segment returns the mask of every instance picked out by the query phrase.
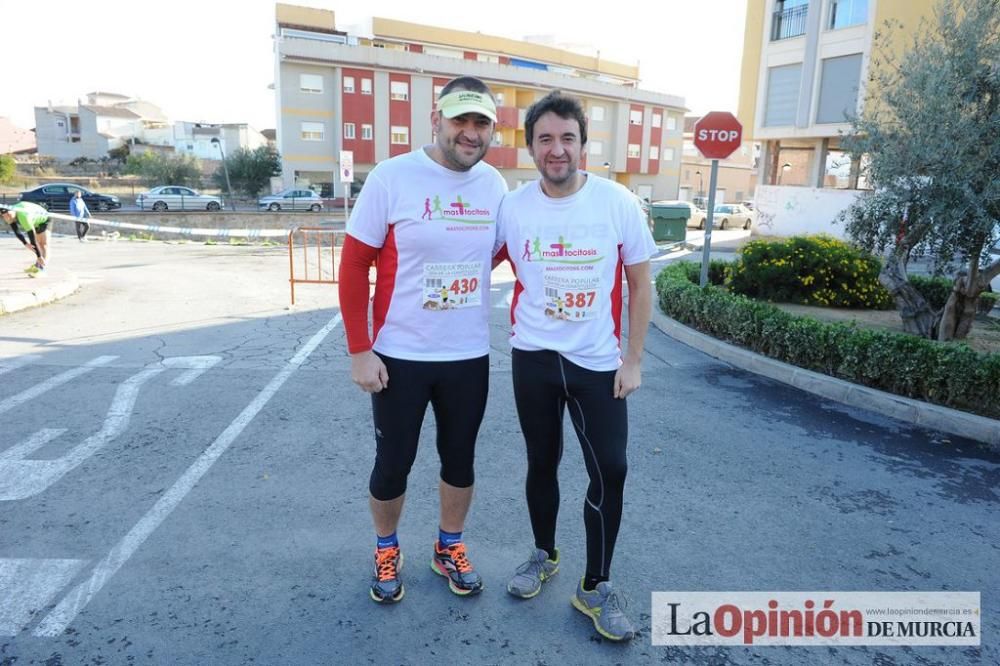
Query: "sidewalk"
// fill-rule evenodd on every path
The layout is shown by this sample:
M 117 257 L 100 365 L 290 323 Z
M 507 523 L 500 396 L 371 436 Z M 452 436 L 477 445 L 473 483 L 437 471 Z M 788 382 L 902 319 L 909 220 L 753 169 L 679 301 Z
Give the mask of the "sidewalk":
M 27 275 L 23 270 L 31 264 L 31 257 L 11 234 L 0 234 L 0 293 L 0 316 L 55 301 L 70 295 L 79 288 L 78 278 L 71 272 L 58 266 L 47 269 L 44 277 L 34 278 Z

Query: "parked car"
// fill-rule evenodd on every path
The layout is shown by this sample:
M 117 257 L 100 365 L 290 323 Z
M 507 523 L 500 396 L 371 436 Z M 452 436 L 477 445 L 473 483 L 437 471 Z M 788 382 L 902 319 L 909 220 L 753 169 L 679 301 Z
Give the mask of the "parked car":
M 317 212 L 323 209 L 323 201 L 319 194 L 309 189 L 300 188 L 298 189 L 289 189 L 274 195 L 258 198 L 258 209 L 271 211 L 288 210 L 307 210 Z
M 69 210 L 69 201 L 79 191 L 83 193 L 83 198 L 88 208 L 93 211 L 107 211 L 121 208 L 121 203 L 118 196 L 96 193 L 78 185 L 62 183 L 49 183 L 21 193 L 18 200 L 35 203 L 49 210 Z
M 149 209 L 155 211 L 178 210 L 199 210 L 218 211 L 223 207 L 223 201 L 219 196 L 203 195 L 192 189 L 180 186 L 158 186 L 138 195 L 137 200 L 137 205 L 144 210 Z
M 741 204 L 720 204 L 715 207 L 714 216 L 714 223 L 724 230 L 731 227 L 741 227 L 748 230 L 752 227 L 753 212 Z

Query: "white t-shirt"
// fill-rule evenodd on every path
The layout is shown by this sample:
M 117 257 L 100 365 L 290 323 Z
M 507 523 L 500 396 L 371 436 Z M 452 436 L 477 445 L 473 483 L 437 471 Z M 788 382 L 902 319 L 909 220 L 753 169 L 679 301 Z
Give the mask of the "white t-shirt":
M 548 350 L 557 351 L 577 365 L 596 371 L 616 370 L 621 362 L 620 334 L 621 330 L 623 267 L 648 261 L 656 249 L 646 218 L 636 197 L 621 185 L 587 173 L 587 178 L 582 188 L 566 198 L 551 198 L 544 194 L 538 181 L 527 184 L 503 198 L 498 221 L 498 249 L 505 242 L 516 271 L 517 280 L 512 307 L 512 346 L 525 351 Z
M 379 250 L 373 312 L 373 349 L 385 355 L 406 360 L 435 361 L 463 360 L 489 354 L 490 263 L 496 236 L 496 214 L 507 186 L 497 169 L 481 161 L 466 172 L 451 171 L 432 160 L 422 148 L 378 164 L 368 176 L 347 225 L 347 234 Z

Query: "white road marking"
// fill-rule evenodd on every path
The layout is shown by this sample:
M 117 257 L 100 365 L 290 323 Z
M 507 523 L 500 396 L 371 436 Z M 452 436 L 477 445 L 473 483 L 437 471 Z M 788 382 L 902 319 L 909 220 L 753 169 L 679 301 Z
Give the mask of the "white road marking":
M 191 383 L 209 369 L 221 361 L 221 357 L 217 356 L 189 356 L 185 357 L 175 357 L 164 359 L 161 364 L 168 368 L 185 368 L 189 370 L 173 380 L 170 385 L 177 386 L 185 386 Z
M 20 500 L 42 492 L 126 430 L 141 386 L 151 378 L 164 371 L 163 367 L 148 367 L 119 385 L 101 430 L 89 437 L 59 459 L 46 460 L 4 459 L 0 459 L 0 501 Z
M 0 464 L 5 461 L 19 460 L 29 455 L 50 441 L 58 437 L 66 431 L 65 427 L 58 429 L 43 429 L 36 432 L 26 440 L 4 451 L 0 451 Z
M 46 606 L 73 578 L 86 564 L 86 560 L 64 559 L 0 559 L 0 636 L 15 636 L 29 623 L 36 612 Z
M 10 410 L 43 394 L 48 391 L 72 380 L 93 370 L 98 367 L 106 365 L 117 358 L 117 356 L 101 356 L 83 365 L 55 376 L 23 392 L 0 401 L 0 414 Z
M 170 514 L 289 378 L 307 359 L 314 350 L 341 321 L 339 312 L 306 343 L 254 399 L 166 492 L 156 503 L 110 551 L 95 567 L 91 576 L 67 594 L 33 631 L 34 636 L 58 637 L 119 569 Z
M 41 358 L 41 355 L 23 355 L 16 358 L 10 359 L 4 359 L 0 360 L 0 375 L 19 368 L 31 363 Z

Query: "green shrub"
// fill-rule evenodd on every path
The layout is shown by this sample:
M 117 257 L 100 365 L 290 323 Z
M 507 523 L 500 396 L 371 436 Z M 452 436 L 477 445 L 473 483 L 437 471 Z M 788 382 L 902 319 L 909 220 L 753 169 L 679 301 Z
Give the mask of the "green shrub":
M 670 316 L 705 333 L 788 363 L 889 392 L 972 412 L 993 418 L 1000 418 L 1000 354 L 980 354 L 961 343 L 942 343 L 890 331 L 863 329 L 847 323 L 826 323 L 788 313 L 771 304 L 728 293 L 719 287 L 710 285 L 702 289 L 692 282 L 691 275 L 698 272 L 698 263 L 679 262 L 668 266 L 657 275 L 656 286 L 661 309 Z
M 979 314 L 988 314 L 997 305 L 997 301 L 1000 300 L 1000 294 L 989 292 L 982 292 L 980 296 L 977 310 Z
M 881 266 L 877 258 L 843 242 L 827 236 L 805 236 L 776 242 L 764 241 L 753 241 L 742 247 L 740 260 L 731 268 L 729 285 L 732 291 L 757 299 L 820 306 L 874 309 L 891 309 L 893 305 L 892 295 L 877 281 Z

